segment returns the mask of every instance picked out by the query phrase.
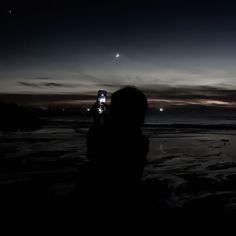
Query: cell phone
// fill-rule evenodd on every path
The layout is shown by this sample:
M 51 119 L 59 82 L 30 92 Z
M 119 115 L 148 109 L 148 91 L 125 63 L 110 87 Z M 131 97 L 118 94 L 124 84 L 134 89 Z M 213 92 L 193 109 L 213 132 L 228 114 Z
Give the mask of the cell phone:
M 99 90 L 98 92 L 97 99 L 98 104 L 101 105 L 106 103 L 107 95 L 107 91 L 103 90 Z
M 98 111 L 97 109 L 99 115 L 101 115 L 106 111 L 106 107 L 105 105 L 107 97 L 107 92 L 104 90 L 100 90 L 98 91 L 97 100 L 98 108 L 97 106 Z

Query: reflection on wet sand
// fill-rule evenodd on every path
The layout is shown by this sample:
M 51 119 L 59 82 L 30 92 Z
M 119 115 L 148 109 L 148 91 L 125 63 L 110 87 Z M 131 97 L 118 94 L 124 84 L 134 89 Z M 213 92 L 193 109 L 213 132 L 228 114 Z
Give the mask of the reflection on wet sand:
M 149 163 L 145 169 L 143 178 L 145 182 L 145 193 L 148 199 L 148 206 L 175 209 L 223 209 L 234 209 L 236 205 L 236 161 L 235 157 L 236 149 L 236 131 L 228 130 L 201 129 L 199 128 L 193 129 L 163 128 L 154 125 L 144 127 L 144 133 L 150 137 L 150 150 L 147 158 Z M 35 194 L 40 198 L 65 199 L 69 199 L 76 190 L 77 186 L 76 177 L 81 165 L 86 162 L 85 153 L 86 147 L 85 138 L 88 128 L 88 123 L 65 122 L 61 121 L 51 121 L 50 125 L 46 125 L 37 131 L 27 132 L 9 132 L 0 134 L 1 165 L 0 186 L 4 193 L 6 200 L 11 194 L 13 196 L 17 194 L 25 197 L 24 191 L 27 189 L 27 196 L 30 188 L 33 192 L 30 196 Z

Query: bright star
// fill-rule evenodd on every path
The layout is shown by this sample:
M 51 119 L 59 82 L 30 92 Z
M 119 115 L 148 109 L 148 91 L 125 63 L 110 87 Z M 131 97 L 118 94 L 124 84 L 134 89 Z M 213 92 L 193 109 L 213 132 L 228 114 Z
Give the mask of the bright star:
M 118 53 L 114 56 L 117 58 L 121 57 L 120 56 L 120 54 Z

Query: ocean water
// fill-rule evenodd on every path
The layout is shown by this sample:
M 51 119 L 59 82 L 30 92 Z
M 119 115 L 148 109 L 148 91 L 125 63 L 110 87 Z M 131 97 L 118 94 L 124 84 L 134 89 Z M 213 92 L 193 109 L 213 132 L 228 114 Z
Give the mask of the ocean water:
M 149 112 L 145 119 L 145 124 L 150 125 L 148 124 L 161 125 L 173 125 L 177 124 L 178 125 L 182 124 L 195 125 L 232 125 L 232 126 L 236 125 L 236 111 L 224 111 L 218 110 L 220 111 L 214 113 L 203 111 L 195 112 L 197 111 L 191 112 L 170 112 L 166 111 L 162 112 Z M 81 123 L 92 123 L 92 117 L 87 115 L 80 116 L 78 115 L 71 115 L 69 116 L 58 116 L 50 119 L 47 121 L 60 122 Z
M 150 124 L 159 124 L 157 125 L 165 124 L 163 125 L 172 124 L 183 124 L 202 125 L 236 125 L 236 113 L 225 114 L 220 112 L 216 114 L 212 114 L 196 113 L 193 114 L 179 113 L 170 114 L 162 112 L 164 113 L 160 113 L 153 115 L 154 114 L 149 114 L 146 118 L 145 123 Z

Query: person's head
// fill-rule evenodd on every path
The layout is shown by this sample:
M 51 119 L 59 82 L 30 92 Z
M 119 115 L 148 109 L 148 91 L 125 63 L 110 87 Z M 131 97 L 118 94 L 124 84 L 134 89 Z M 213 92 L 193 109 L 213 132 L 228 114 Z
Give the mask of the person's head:
M 123 88 L 119 90 L 114 93 L 113 94 L 111 98 L 110 111 L 111 119 L 126 125 L 134 127 L 140 127 L 143 125 L 146 114 L 148 109 L 148 105 L 146 96 L 139 90 L 137 88 L 128 86 Z

